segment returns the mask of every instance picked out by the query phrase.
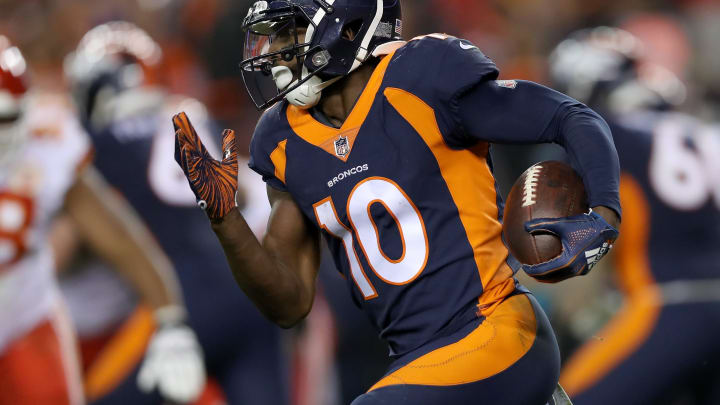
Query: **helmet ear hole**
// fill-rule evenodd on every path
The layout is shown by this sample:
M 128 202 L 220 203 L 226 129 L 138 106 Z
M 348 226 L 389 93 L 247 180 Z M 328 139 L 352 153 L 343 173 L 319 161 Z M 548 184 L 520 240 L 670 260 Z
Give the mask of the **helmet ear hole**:
M 344 25 L 342 31 L 342 38 L 348 41 L 354 41 L 358 34 L 361 30 L 363 26 L 363 19 L 356 19 Z

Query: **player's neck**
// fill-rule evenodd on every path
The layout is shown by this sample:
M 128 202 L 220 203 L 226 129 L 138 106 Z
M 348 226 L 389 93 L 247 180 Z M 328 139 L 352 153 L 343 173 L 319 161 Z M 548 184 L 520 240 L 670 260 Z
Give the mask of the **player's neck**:
M 330 123 L 339 128 L 346 120 L 369 81 L 376 66 L 376 63 L 369 63 L 362 66 L 348 76 L 325 90 L 318 108 L 323 113 Z

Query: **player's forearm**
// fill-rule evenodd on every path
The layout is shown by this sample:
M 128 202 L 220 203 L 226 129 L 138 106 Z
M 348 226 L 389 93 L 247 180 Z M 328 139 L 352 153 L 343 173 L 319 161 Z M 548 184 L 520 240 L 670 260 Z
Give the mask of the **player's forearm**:
M 560 122 L 558 123 L 560 142 L 564 147 L 573 163 L 580 173 L 583 179 L 591 206 L 603 206 L 612 209 L 619 217 L 621 212 L 619 197 L 619 178 L 620 170 L 619 161 L 610 129 L 603 119 L 596 113 L 587 107 L 580 105 L 574 105 L 558 113 Z
M 301 254 L 296 263 L 287 263 L 291 261 L 274 251 L 263 246 L 257 239 L 238 210 L 232 211 L 219 222 L 212 223 L 212 227 L 222 246 L 236 282 L 267 318 L 284 328 L 292 327 L 306 316 L 312 306 L 314 294 L 309 287 L 315 280 L 302 280 L 303 272 L 294 267 L 306 268 L 316 265 L 311 258 L 305 260 Z
M 155 309 L 182 305 L 182 301 L 179 284 L 173 272 L 171 263 L 134 212 L 125 202 L 111 193 L 102 179 L 93 169 L 88 169 L 69 192 L 66 201 L 66 208 L 74 222 L 83 240 L 87 242 L 94 252 L 114 267 L 138 292 L 142 299 Z

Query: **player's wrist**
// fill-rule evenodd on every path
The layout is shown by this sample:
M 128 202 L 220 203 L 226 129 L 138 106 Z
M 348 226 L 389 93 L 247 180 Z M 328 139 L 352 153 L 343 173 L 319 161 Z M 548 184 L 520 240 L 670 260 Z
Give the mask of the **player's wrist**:
M 599 215 L 601 217 L 611 226 L 617 229 L 620 225 L 620 218 L 616 212 L 612 209 L 608 207 L 602 206 L 596 206 L 592 207 L 592 211 Z

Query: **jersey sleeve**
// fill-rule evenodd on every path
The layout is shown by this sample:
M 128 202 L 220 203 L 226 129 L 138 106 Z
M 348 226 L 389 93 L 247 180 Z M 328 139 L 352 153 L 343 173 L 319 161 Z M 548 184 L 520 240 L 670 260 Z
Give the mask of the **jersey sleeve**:
M 449 145 L 455 147 L 463 147 L 454 141 L 454 134 L 462 129 L 457 126 L 456 116 L 459 100 L 464 95 L 482 83 L 495 80 L 499 76 L 499 71 L 495 63 L 470 41 L 449 36 L 444 40 L 440 41 L 434 37 L 426 39 L 435 41 L 437 63 L 435 73 L 429 78 L 432 82 L 434 108 L 438 122 Z
M 433 82 L 438 102 L 457 103 L 457 98 L 480 83 L 498 78 L 499 71 L 494 62 L 489 58 L 477 47 L 468 41 L 454 37 L 449 36 L 438 45 L 439 61 Z
M 280 174 L 281 170 L 276 165 L 278 161 L 277 155 L 281 155 L 284 162 L 284 144 L 282 139 L 277 139 L 272 129 L 275 125 L 274 121 L 279 112 L 278 110 L 284 110 L 280 107 L 280 103 L 263 114 L 259 121 L 252 138 L 250 146 L 250 155 L 248 167 L 262 176 L 263 181 L 270 186 L 280 191 L 288 192 L 288 190 Z
M 563 147 L 569 156 L 571 164 L 583 178 L 591 206 L 603 205 L 613 209 L 620 215 L 619 191 L 619 160 L 608 125 L 597 113 L 581 103 L 563 94 L 532 82 L 514 81 L 491 81 L 477 86 L 458 99 L 457 122 L 459 130 L 454 133 L 454 141 L 461 144 L 468 144 L 479 141 L 512 144 L 557 143 Z

